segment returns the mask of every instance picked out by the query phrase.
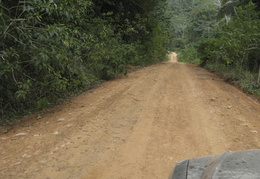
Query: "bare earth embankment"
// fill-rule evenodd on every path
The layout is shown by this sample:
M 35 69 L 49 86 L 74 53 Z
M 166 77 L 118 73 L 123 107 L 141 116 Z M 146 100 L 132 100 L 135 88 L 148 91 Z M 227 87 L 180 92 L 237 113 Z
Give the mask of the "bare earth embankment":
M 165 62 L 136 71 L 123 78 L 118 79 L 108 82 L 73 99 L 69 102 L 52 109 L 37 120 L 29 120 L 22 125 L 17 125 L 6 134 L 0 134 L 0 177 L 7 179 L 29 178 L 42 179 L 136 179 L 160 179 L 167 178 L 172 167 L 177 161 L 189 158 L 215 154 L 230 150 L 239 150 L 260 148 L 260 105 L 232 86 L 205 70 L 194 65 L 172 62 Z M 27 118 L 37 119 L 36 114 Z

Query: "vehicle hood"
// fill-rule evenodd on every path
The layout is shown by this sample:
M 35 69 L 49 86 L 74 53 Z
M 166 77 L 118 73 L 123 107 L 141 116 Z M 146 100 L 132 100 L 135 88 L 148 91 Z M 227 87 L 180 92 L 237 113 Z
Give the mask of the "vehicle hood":
M 175 168 L 170 175 L 169 179 L 260 179 L 260 148 L 255 150 L 235 151 L 236 152 L 229 151 L 218 155 L 212 156 L 201 157 L 197 158 L 189 159 L 178 162 Z

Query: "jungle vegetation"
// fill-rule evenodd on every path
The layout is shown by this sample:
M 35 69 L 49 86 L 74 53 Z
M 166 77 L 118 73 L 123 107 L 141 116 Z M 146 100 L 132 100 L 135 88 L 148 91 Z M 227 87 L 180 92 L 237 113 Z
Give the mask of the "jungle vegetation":
M 105 80 L 109 80 L 127 72 L 127 65 L 144 66 L 164 60 L 168 51 L 178 51 L 180 61 L 196 63 L 218 73 L 222 74 L 226 80 L 238 85 L 246 91 L 260 96 L 260 73 L 259 69 L 260 63 L 260 3 L 256 0 L 129 0 L 13 0 L 0 0 L 0 125 L 12 124 L 18 117 L 47 107 L 57 103 L 62 99 L 84 91 Z
M 0 125 L 12 123 L 17 117 L 49 106 L 58 102 L 59 100 L 88 89 L 101 81 L 114 78 L 120 74 L 126 73 L 126 65 L 143 66 L 165 60 L 169 41 L 169 33 L 167 30 L 167 19 L 165 14 L 166 0 L 72 0 L 0 0 Z
M 250 94 L 253 94 L 259 97 L 260 95 L 260 11 L 260 2 L 256 0 L 252 1 L 248 0 L 185 0 L 192 3 L 187 3 L 187 7 L 181 7 L 181 15 L 175 14 L 178 18 L 183 19 L 175 26 L 180 27 L 185 26 L 180 34 L 178 29 L 175 34 L 175 39 L 176 43 L 172 46 L 179 52 L 179 59 L 188 62 L 196 63 L 220 74 L 229 82 L 238 86 L 242 89 Z M 174 3 L 181 2 L 177 0 L 173 0 Z

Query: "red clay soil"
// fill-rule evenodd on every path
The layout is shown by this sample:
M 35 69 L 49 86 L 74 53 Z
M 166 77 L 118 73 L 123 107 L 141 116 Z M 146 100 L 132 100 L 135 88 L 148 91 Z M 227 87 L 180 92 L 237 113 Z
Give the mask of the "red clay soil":
M 260 105 L 237 89 L 211 73 L 195 65 L 179 63 L 172 57 L 170 61 L 147 67 L 131 73 L 126 77 L 107 82 L 96 88 L 84 93 L 64 104 L 57 106 L 41 116 L 36 114 L 26 117 L 34 120 L 28 120 L 21 125 L 17 125 L 6 134 L 0 134 L 0 177 L 7 179 L 29 178 L 44 179 L 99 179 L 103 178 L 120 179 L 158 179 L 167 178 L 173 166 L 180 160 L 207 155 L 214 155 L 229 150 L 260 149 Z

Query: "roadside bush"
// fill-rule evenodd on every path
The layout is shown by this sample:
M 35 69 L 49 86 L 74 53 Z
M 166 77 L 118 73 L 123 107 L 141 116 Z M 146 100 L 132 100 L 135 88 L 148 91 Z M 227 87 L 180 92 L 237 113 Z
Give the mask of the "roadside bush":
M 251 2 L 246 5 L 238 7 L 236 9 L 236 16 L 233 17 L 229 23 L 223 26 L 215 36 L 215 37 L 207 39 L 202 39 L 199 43 L 198 50 L 199 56 L 201 60 L 201 65 L 222 73 L 226 80 L 233 83 L 238 84 L 247 91 L 252 92 L 259 94 L 260 89 L 257 83 L 257 78 L 260 65 L 260 16 L 259 11 L 256 10 L 256 5 Z
M 198 64 L 200 63 L 200 61 L 197 50 L 194 46 L 189 46 L 191 47 L 186 47 L 185 49 L 181 50 L 178 56 L 179 61 L 182 62 L 186 62 Z
M 125 73 L 126 64 L 137 65 L 147 65 L 163 59 L 165 55 L 163 40 L 166 38 L 160 28 L 159 16 L 155 17 L 156 11 L 159 4 L 163 7 L 163 1 L 155 1 L 149 4 L 145 1 L 141 1 L 137 4 L 131 1 L 118 2 L 115 0 L 102 1 L 84 0 L 77 0 L 73 1 L 65 0 L 61 1 L 57 0 L 27 0 L 23 1 L 17 0 L 12 1 L 8 0 L 0 0 L 0 119 L 0 124 L 7 124 L 14 121 L 10 120 L 18 115 L 26 114 L 32 111 L 45 108 L 74 93 L 74 94 L 90 88 L 100 81 L 110 79 L 115 77 L 121 73 Z M 148 5 L 150 12 L 144 11 L 144 7 Z
M 243 7 L 238 7 L 236 11 L 238 15 L 235 17 L 217 33 L 216 37 L 202 40 L 200 41 L 198 49 L 199 54 L 202 61 L 202 65 L 206 65 L 208 63 L 214 64 L 219 63 L 226 65 L 229 68 L 238 68 L 254 72 L 258 72 L 258 68 L 260 64 L 259 52 L 260 48 L 260 25 L 259 12 L 255 11 L 256 6 L 252 3 L 250 3 Z

